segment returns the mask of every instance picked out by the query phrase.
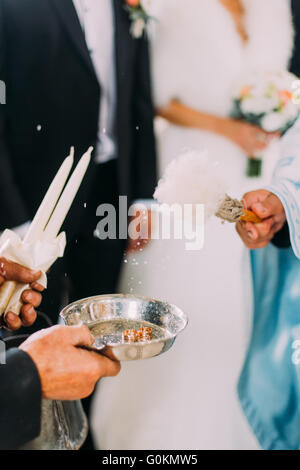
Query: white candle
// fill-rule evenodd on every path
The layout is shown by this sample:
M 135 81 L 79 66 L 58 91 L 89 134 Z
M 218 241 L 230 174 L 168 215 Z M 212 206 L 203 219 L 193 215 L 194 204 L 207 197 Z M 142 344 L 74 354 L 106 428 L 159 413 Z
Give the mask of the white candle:
M 24 242 L 33 242 L 39 240 L 42 236 L 45 227 L 54 209 L 60 195 L 66 182 L 72 167 L 74 159 L 74 147 L 72 147 L 69 155 L 64 161 L 57 173 L 50 186 L 24 238 Z
M 48 223 L 44 232 L 43 239 L 49 241 L 53 240 L 57 236 L 64 221 L 67 215 L 80 186 L 87 169 L 90 162 L 93 147 L 90 147 L 88 151 L 83 155 L 79 162 L 66 186 Z

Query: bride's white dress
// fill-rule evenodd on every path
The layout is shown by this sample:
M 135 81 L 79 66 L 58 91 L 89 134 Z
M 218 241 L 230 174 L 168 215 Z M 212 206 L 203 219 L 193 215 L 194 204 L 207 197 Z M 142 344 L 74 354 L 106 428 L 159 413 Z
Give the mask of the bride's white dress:
M 199 252 L 185 250 L 183 241 L 153 241 L 147 249 L 126 259 L 119 290 L 166 300 L 176 304 L 186 312 L 190 321 L 188 328 L 177 340 L 172 350 L 166 354 L 147 361 L 124 363 L 120 377 L 104 380 L 100 385 L 94 405 L 92 425 L 99 449 L 250 449 L 258 446 L 240 409 L 236 393 L 236 384 L 246 349 L 251 322 L 251 289 L 249 257 L 232 225 L 213 219 L 206 225 L 204 248 Z M 152 40 L 153 79 L 156 105 L 164 105 L 174 96 L 190 107 L 221 116 L 227 116 L 231 108 L 231 96 L 234 85 L 247 70 L 284 69 L 291 51 L 292 35 L 289 0 L 244 0 L 246 11 L 246 27 L 250 40 L 245 46 L 238 34 L 231 15 L 218 0 L 152 0 L 153 14 L 158 18 Z M 246 157 L 238 147 L 229 141 L 212 133 L 166 125 L 158 128 L 159 172 L 184 149 L 207 149 L 213 159 L 220 161 L 231 196 L 241 197 L 246 190 L 257 188 L 268 178 L 276 157 L 274 151 L 265 166 L 265 174 L 261 180 L 252 181 L 245 177 Z

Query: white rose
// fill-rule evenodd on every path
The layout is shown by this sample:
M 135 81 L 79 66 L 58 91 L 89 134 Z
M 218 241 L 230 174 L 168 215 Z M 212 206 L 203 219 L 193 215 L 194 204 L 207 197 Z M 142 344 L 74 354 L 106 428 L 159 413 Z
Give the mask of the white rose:
M 262 129 L 263 129 L 267 132 L 276 132 L 285 127 L 287 123 L 290 120 L 282 113 L 278 112 L 274 112 L 267 115 L 262 119 L 261 124 Z
M 253 96 L 242 100 L 241 107 L 244 114 L 252 114 L 257 115 L 265 113 L 272 111 L 278 107 L 279 103 L 278 99 L 276 97 L 268 98 L 261 96 Z
M 131 33 L 134 38 L 140 38 L 143 34 L 146 24 L 143 18 L 139 18 L 134 21 L 133 22 L 131 26 Z
M 274 82 L 277 88 L 280 89 L 284 89 L 291 90 L 292 85 L 294 80 L 298 78 L 297 77 L 291 73 L 287 72 L 283 72 L 278 74 L 277 75 L 274 79 Z
M 300 104 L 300 80 L 294 80 L 292 84 L 293 96 L 292 101 L 295 106 L 299 106 Z
M 282 110 L 281 112 L 283 115 L 285 119 L 286 124 L 289 124 L 296 120 L 299 115 L 300 109 L 299 105 L 295 105 L 291 100 Z

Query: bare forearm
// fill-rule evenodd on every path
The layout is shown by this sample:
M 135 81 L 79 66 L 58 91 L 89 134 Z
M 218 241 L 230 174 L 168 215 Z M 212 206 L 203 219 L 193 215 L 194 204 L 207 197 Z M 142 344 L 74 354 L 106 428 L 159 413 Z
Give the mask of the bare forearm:
M 213 132 L 224 136 L 228 134 L 229 128 L 228 123 L 229 119 L 198 111 L 187 106 L 173 99 L 167 107 L 157 109 L 157 114 L 166 119 L 173 124 L 186 127 L 199 129 Z
M 166 107 L 157 109 L 157 114 L 166 119 L 173 124 L 180 126 L 202 130 L 209 131 L 227 138 L 242 149 L 246 155 L 250 156 L 254 155 L 257 151 L 261 151 L 265 149 L 272 138 L 277 138 L 281 135 L 277 133 L 268 133 L 256 126 L 246 122 L 226 117 L 222 117 L 198 111 L 187 106 L 176 100 L 172 100 Z

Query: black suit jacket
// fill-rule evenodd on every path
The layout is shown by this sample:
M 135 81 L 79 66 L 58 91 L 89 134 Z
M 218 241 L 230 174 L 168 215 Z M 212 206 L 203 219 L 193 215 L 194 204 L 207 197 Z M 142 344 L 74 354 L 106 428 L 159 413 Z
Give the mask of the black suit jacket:
M 6 365 L 0 365 L 0 401 L 1 405 L 0 420 L 0 449 L 5 450 L 16 449 L 39 436 L 40 432 L 41 408 L 41 386 L 38 372 L 35 365 L 29 356 L 24 352 L 18 349 L 13 349 L 7 352 Z
M 298 76 L 300 76 L 300 5 L 299 0 L 291 0 L 291 6 L 293 19 L 294 31 L 295 29 L 294 48 L 293 53 L 290 65 L 290 71 Z
M 76 160 L 91 145 L 95 146 L 97 141 L 99 108 L 101 104 L 101 91 L 72 0 L 0 0 L 0 79 L 5 81 L 7 89 L 7 105 L 0 105 L 0 206 L 1 220 L 0 229 L 16 226 L 32 218 L 48 186 L 62 161 L 68 155 L 71 144 L 76 147 Z M 152 197 L 156 181 L 155 155 L 148 47 L 146 38 L 138 39 L 131 38 L 129 16 L 124 7 L 124 0 L 114 0 L 117 94 L 116 130 L 118 150 L 118 187 L 120 195 L 127 195 L 129 199 Z M 69 216 L 67 227 L 79 229 L 83 205 L 95 185 L 96 165 L 92 162 Z

